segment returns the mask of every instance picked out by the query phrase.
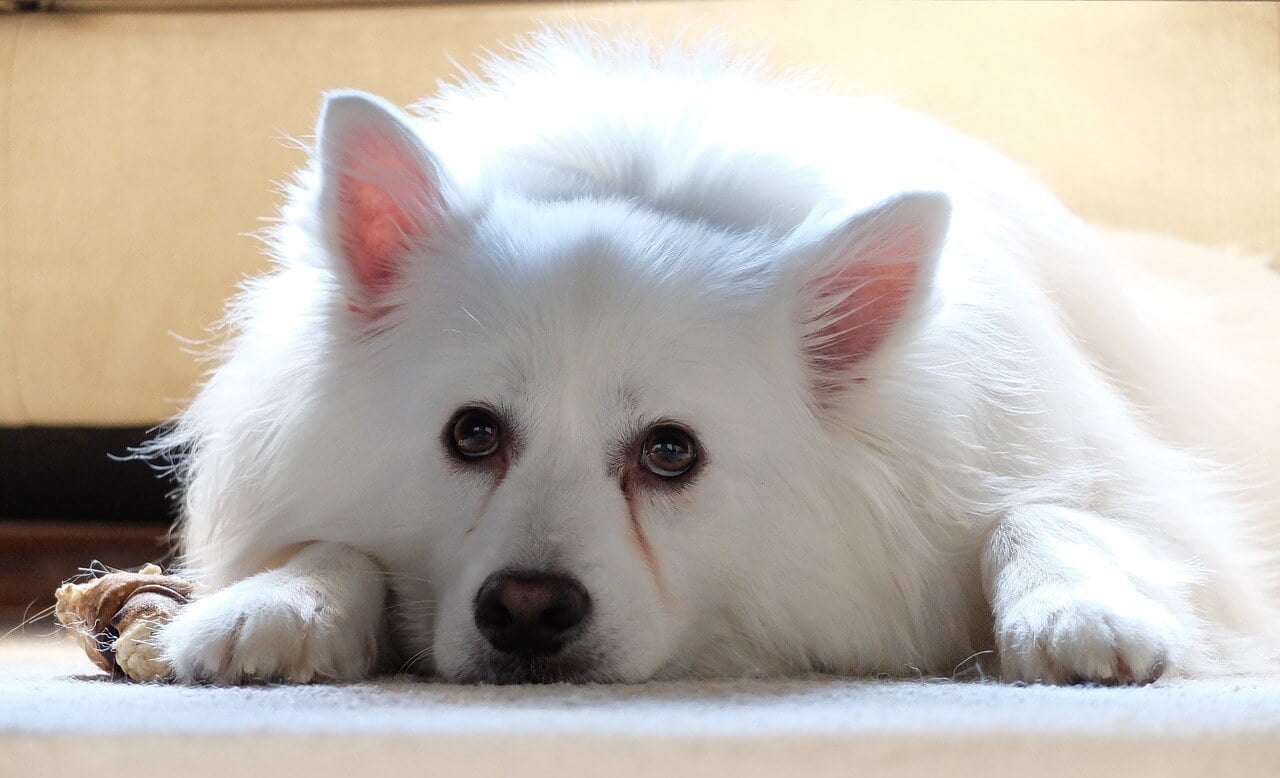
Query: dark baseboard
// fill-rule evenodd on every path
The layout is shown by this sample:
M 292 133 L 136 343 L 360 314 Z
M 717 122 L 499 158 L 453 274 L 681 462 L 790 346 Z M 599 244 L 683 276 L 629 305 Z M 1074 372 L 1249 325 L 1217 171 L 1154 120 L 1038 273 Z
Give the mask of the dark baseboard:
M 34 615 L 53 603 L 55 590 L 61 583 L 93 565 L 117 568 L 134 568 L 153 561 L 167 566 L 171 553 L 167 527 L 142 524 L 44 520 L 34 521 L 0 520 L 0 621 L 11 623 Z M 53 626 L 53 621 L 47 617 L 38 624 Z
M 173 481 L 146 461 L 120 459 L 149 437 L 148 427 L 64 427 L 32 426 L 24 427 L 0 427 L 0 519 L 138 523 L 166 526 L 173 522 L 174 510 L 168 495 L 173 489 Z
M 150 436 L 147 427 L 0 427 L 0 620 L 14 621 L 52 604 L 54 588 L 96 561 L 109 567 L 130 568 L 151 561 L 164 562 L 169 552 L 168 531 L 176 513 L 169 498 L 174 483 L 146 462 L 119 459 Z M 37 626 L 53 623 L 43 619 Z

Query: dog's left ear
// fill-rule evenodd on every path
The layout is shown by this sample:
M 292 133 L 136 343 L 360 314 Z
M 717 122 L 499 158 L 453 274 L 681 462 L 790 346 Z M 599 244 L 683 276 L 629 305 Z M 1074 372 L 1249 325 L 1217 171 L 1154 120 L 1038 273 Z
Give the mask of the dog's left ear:
M 329 253 L 347 284 L 353 309 L 375 316 L 381 308 L 381 296 L 396 283 L 412 250 L 444 226 L 447 211 L 446 187 L 440 165 L 419 138 L 407 115 L 391 104 L 372 95 L 355 91 L 341 91 L 328 94 L 318 123 L 317 145 L 321 174 L 319 217 Z
M 946 195 L 930 192 L 914 192 L 890 198 L 854 216 L 807 248 L 801 287 L 801 332 L 803 348 L 814 372 L 815 389 L 824 396 L 862 377 L 860 367 L 897 334 L 926 316 L 932 296 L 935 269 L 945 242 L 952 207 Z

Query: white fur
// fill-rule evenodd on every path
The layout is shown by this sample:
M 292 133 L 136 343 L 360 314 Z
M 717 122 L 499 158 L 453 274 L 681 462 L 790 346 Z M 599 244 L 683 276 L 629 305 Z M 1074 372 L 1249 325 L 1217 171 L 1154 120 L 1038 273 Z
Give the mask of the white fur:
M 370 673 L 379 652 L 398 651 L 403 666 L 466 681 L 492 677 L 470 610 L 479 582 L 499 568 L 515 566 L 569 570 L 590 590 L 594 608 L 587 641 L 594 664 L 579 680 L 806 672 L 946 674 L 977 651 L 998 648 L 1006 678 L 1064 682 L 1274 670 L 1278 661 L 1272 563 L 1262 551 L 1262 520 L 1221 468 L 1200 455 L 1230 445 L 1198 381 L 1198 360 L 1133 311 L 1091 231 L 1009 161 L 929 120 L 879 100 L 840 98 L 717 54 L 658 53 L 589 36 L 545 36 L 425 105 L 413 126 L 446 191 L 451 226 L 410 259 L 388 312 L 372 321 L 348 309 L 352 283 L 334 250 L 320 159 L 301 173 L 271 239 L 277 269 L 249 284 L 230 311 L 227 355 L 158 449 L 174 453 L 185 484 L 182 538 L 187 564 L 210 591 L 160 636 L 183 680 L 354 678 Z M 951 224 L 936 269 L 895 333 L 832 403 L 813 402 L 813 363 L 804 356 L 805 291 L 833 258 L 823 249 L 849 217 L 880 201 L 914 190 L 946 193 Z M 691 425 L 705 450 L 704 469 L 684 492 L 644 494 L 640 517 L 661 571 L 652 576 L 631 536 L 625 499 L 606 464 L 617 442 L 661 418 Z M 483 478 L 449 470 L 440 435 L 456 408 L 477 401 L 509 410 L 518 421 L 523 447 L 490 500 Z M 395 108 L 344 93 L 355 120 L 398 121 Z M 266 573 L 283 548 L 320 543 Z

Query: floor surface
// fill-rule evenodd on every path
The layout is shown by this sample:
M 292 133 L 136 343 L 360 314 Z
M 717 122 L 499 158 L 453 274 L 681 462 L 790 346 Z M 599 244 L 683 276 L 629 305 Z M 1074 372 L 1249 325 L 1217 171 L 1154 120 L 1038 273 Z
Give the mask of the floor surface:
M 38 637 L 33 631 L 0 639 L 0 760 L 18 768 L 18 774 L 59 774 L 133 763 L 182 764 L 184 775 L 224 775 L 228 765 L 248 769 L 269 763 L 283 774 L 351 774 L 371 767 L 378 773 L 431 767 L 430 774 L 507 775 L 517 766 L 520 777 L 603 771 L 610 775 L 651 775 L 656 771 L 693 775 L 851 774 L 849 770 L 938 775 L 987 775 L 1035 770 L 1038 775 L 1080 775 L 1092 765 L 1130 775 L 1280 775 L 1280 680 L 1245 679 L 1168 683 L 1140 689 L 1024 687 L 987 682 L 855 680 L 828 678 L 623 686 L 462 687 L 403 677 L 343 686 L 199 688 L 114 682 L 96 670 L 67 639 Z

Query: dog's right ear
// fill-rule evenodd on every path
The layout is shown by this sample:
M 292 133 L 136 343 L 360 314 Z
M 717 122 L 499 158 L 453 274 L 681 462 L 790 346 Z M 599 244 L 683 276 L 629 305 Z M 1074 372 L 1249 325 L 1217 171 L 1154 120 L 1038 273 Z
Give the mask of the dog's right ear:
M 343 91 L 328 93 L 317 127 L 317 145 L 321 174 L 319 209 L 320 224 L 331 257 L 341 265 L 337 269 L 347 282 L 352 309 L 374 317 L 382 308 L 382 296 L 396 283 L 413 251 L 444 225 L 447 208 L 443 172 L 402 111 L 386 101 L 364 92 Z

